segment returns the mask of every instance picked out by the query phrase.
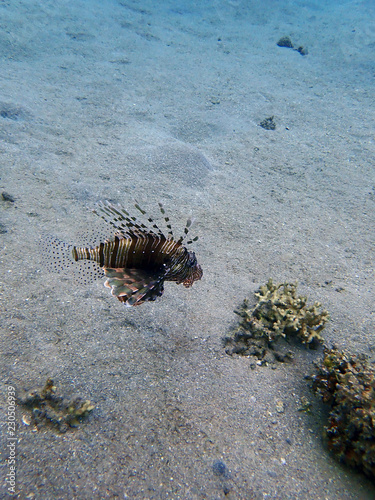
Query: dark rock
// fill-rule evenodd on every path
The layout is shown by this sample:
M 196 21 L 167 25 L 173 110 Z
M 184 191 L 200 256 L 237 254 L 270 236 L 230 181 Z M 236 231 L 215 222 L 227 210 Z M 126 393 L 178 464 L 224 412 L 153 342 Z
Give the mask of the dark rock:
M 8 201 L 12 203 L 16 202 L 15 201 L 15 198 L 10 194 L 4 191 L 1 194 L 2 200 L 4 201 Z
M 297 50 L 302 56 L 303 54 L 303 56 L 308 54 L 308 49 L 305 47 L 301 46 L 300 47 L 299 46 Z
M 268 470 L 266 471 L 268 475 L 272 478 L 275 478 L 276 479 L 278 475 L 277 474 L 276 472 L 271 470 Z
M 225 496 L 229 494 L 231 490 L 230 491 L 230 487 L 226 484 L 224 484 L 223 487 L 223 492 Z
M 224 462 L 218 460 L 214 462 L 212 467 L 213 471 L 214 474 L 218 476 L 225 476 L 228 474 L 228 470 Z
M 283 37 L 281 37 L 277 43 L 277 46 L 282 47 L 292 48 L 294 47 L 292 42 L 290 38 L 291 37 L 285 36 Z

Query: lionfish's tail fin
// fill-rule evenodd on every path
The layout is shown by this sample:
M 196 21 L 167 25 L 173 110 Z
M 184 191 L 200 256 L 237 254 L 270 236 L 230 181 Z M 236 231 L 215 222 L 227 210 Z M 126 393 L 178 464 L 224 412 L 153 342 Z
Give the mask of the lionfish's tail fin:
M 42 234 L 39 243 L 43 264 L 49 272 L 55 272 L 59 274 L 68 276 L 70 274 L 73 261 L 72 256 L 72 245 L 71 245 L 52 235 L 46 234 Z
M 97 263 L 91 260 L 79 260 L 79 262 L 75 262 L 75 254 L 78 248 L 54 236 L 43 234 L 40 240 L 40 246 L 43 265 L 50 272 L 59 274 L 62 279 L 66 278 L 71 279 L 72 275 L 78 284 L 90 284 L 94 282 L 99 278 L 103 277 L 103 271 Z
M 129 306 L 134 306 L 139 305 L 146 301 L 152 301 L 163 294 L 164 289 L 162 276 L 157 273 L 151 273 L 137 269 L 111 268 L 104 268 L 104 272 L 107 278 L 105 286 L 111 289 L 111 293 L 115 296 L 122 302 Z

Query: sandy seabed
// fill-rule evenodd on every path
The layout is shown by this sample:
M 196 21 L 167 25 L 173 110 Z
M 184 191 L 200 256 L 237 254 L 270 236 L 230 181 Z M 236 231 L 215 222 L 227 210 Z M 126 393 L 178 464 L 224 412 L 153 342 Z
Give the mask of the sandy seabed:
M 372 1 L 214 1 L 205 6 L 200 2 L 9 0 L 0 2 L 0 189 L 14 199 L 0 201 L 0 303 L 1 411 L 5 422 L 7 385 L 19 392 L 41 386 L 50 376 L 67 399 L 80 395 L 94 403 L 96 408 L 85 422 L 61 435 L 48 425 L 38 430 L 27 424 L 27 410 L 17 407 L 16 488 L 18 499 L 105 499 L 262 499 L 369 500 L 375 498 L 375 488 L 364 476 L 341 465 L 327 452 L 323 439 L 326 410 L 310 392 L 304 377 L 323 352 L 297 348 L 294 363 L 251 368 L 251 359 L 225 355 L 222 339 L 237 320 L 233 310 L 271 276 L 277 282 L 298 280 L 300 292 L 323 303 L 332 317 L 324 332 L 326 343 L 374 358 L 374 218 L 375 186 L 374 83 L 375 9 Z M 111 296 L 101 281 L 88 285 L 77 284 L 73 274 L 52 274 L 39 244 L 44 234 L 54 235 L 71 244 L 87 244 L 82 234 L 97 231 L 98 219 L 87 210 L 103 199 L 131 207 L 135 199 L 159 221 L 158 201 L 162 201 L 178 236 L 183 230 L 187 216 L 193 218 L 192 234 L 200 237 L 193 247 L 205 276 L 190 289 L 167 282 L 163 298 L 136 308 L 126 308 Z M 276 45 L 281 36 L 289 36 L 296 46 L 308 47 L 308 55 Z M 7 496 L 7 464 L 2 462 L 1 497 Z M 313 402 L 310 414 L 298 411 L 303 396 Z M 266 130 L 258 124 L 273 115 L 276 130 Z M 6 451 L 7 436 L 3 431 L 0 444 Z

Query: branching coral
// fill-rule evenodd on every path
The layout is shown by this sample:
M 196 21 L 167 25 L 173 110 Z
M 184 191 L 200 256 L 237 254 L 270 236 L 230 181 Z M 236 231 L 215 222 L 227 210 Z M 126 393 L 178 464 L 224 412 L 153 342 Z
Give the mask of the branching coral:
M 256 356 L 260 359 L 267 357 L 271 348 L 273 357 L 282 362 L 291 357 L 291 353 L 281 354 L 274 349 L 274 344 L 277 339 L 296 337 L 306 344 L 313 346 L 323 341 L 320 333 L 323 329 L 328 319 L 328 312 L 324 310 L 319 302 L 315 302 L 313 305 L 307 306 L 307 297 L 297 295 L 297 284 L 287 283 L 275 284 L 270 280 L 255 293 L 258 301 L 254 309 L 249 308 L 248 300 L 246 298 L 241 307 L 235 313 L 241 317 L 238 327 L 233 331 L 233 335 L 225 340 L 226 345 L 231 345 L 226 352 L 230 354 L 237 353 Z
M 251 313 L 252 319 L 249 321 L 255 320 L 255 330 L 259 332 L 259 326 L 264 335 L 268 336 L 269 340 L 274 340 L 279 337 L 285 337 L 289 335 L 295 335 L 301 339 L 303 343 L 322 342 L 323 340 L 320 333 L 328 319 L 328 312 L 321 309 L 321 304 L 317 302 L 310 306 L 307 306 L 307 296 L 297 296 L 297 284 L 286 283 L 274 285 L 271 278 L 266 285 L 260 287 L 259 291 L 254 294 L 259 299 L 256 307 Z

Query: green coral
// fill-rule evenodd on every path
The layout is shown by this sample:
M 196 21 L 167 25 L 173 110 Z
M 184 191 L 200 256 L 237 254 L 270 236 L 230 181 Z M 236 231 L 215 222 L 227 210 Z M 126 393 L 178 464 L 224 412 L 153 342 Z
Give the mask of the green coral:
M 68 402 L 64 401 L 63 397 L 56 394 L 57 389 L 52 379 L 48 378 L 44 386 L 41 390 L 34 390 L 29 392 L 24 396 L 19 398 L 18 403 L 30 409 L 32 413 L 31 418 L 31 422 L 37 427 L 45 423 L 50 423 L 60 431 L 58 432 L 65 433 L 70 427 L 76 427 L 80 420 L 88 415 L 94 408 L 90 401 L 84 401 L 79 396 Z
M 226 345 L 232 345 L 227 350 L 228 354 L 238 353 L 248 355 L 254 355 L 260 359 L 270 360 L 270 349 L 273 357 L 280 361 L 285 361 L 293 356 L 290 352 L 283 354 L 275 350 L 274 345 L 279 338 L 297 338 L 310 346 L 315 346 L 323 341 L 321 334 L 329 317 L 327 311 L 323 309 L 320 303 L 316 301 L 313 305 L 307 306 L 307 296 L 297 296 L 297 283 L 286 283 L 274 284 L 271 278 L 267 283 L 259 288 L 255 295 L 258 301 L 254 309 L 250 309 L 248 299 L 245 299 L 241 307 L 234 312 L 241 318 L 238 326 L 231 337 L 225 339 Z
M 338 456 L 340 460 L 348 465 L 361 470 L 371 478 L 375 480 L 375 371 L 369 365 L 365 356 L 355 356 L 338 350 L 325 348 L 323 361 L 316 365 L 316 374 L 310 377 L 312 381 L 313 390 L 321 396 L 324 402 L 330 405 L 331 409 L 326 433 L 329 449 Z

